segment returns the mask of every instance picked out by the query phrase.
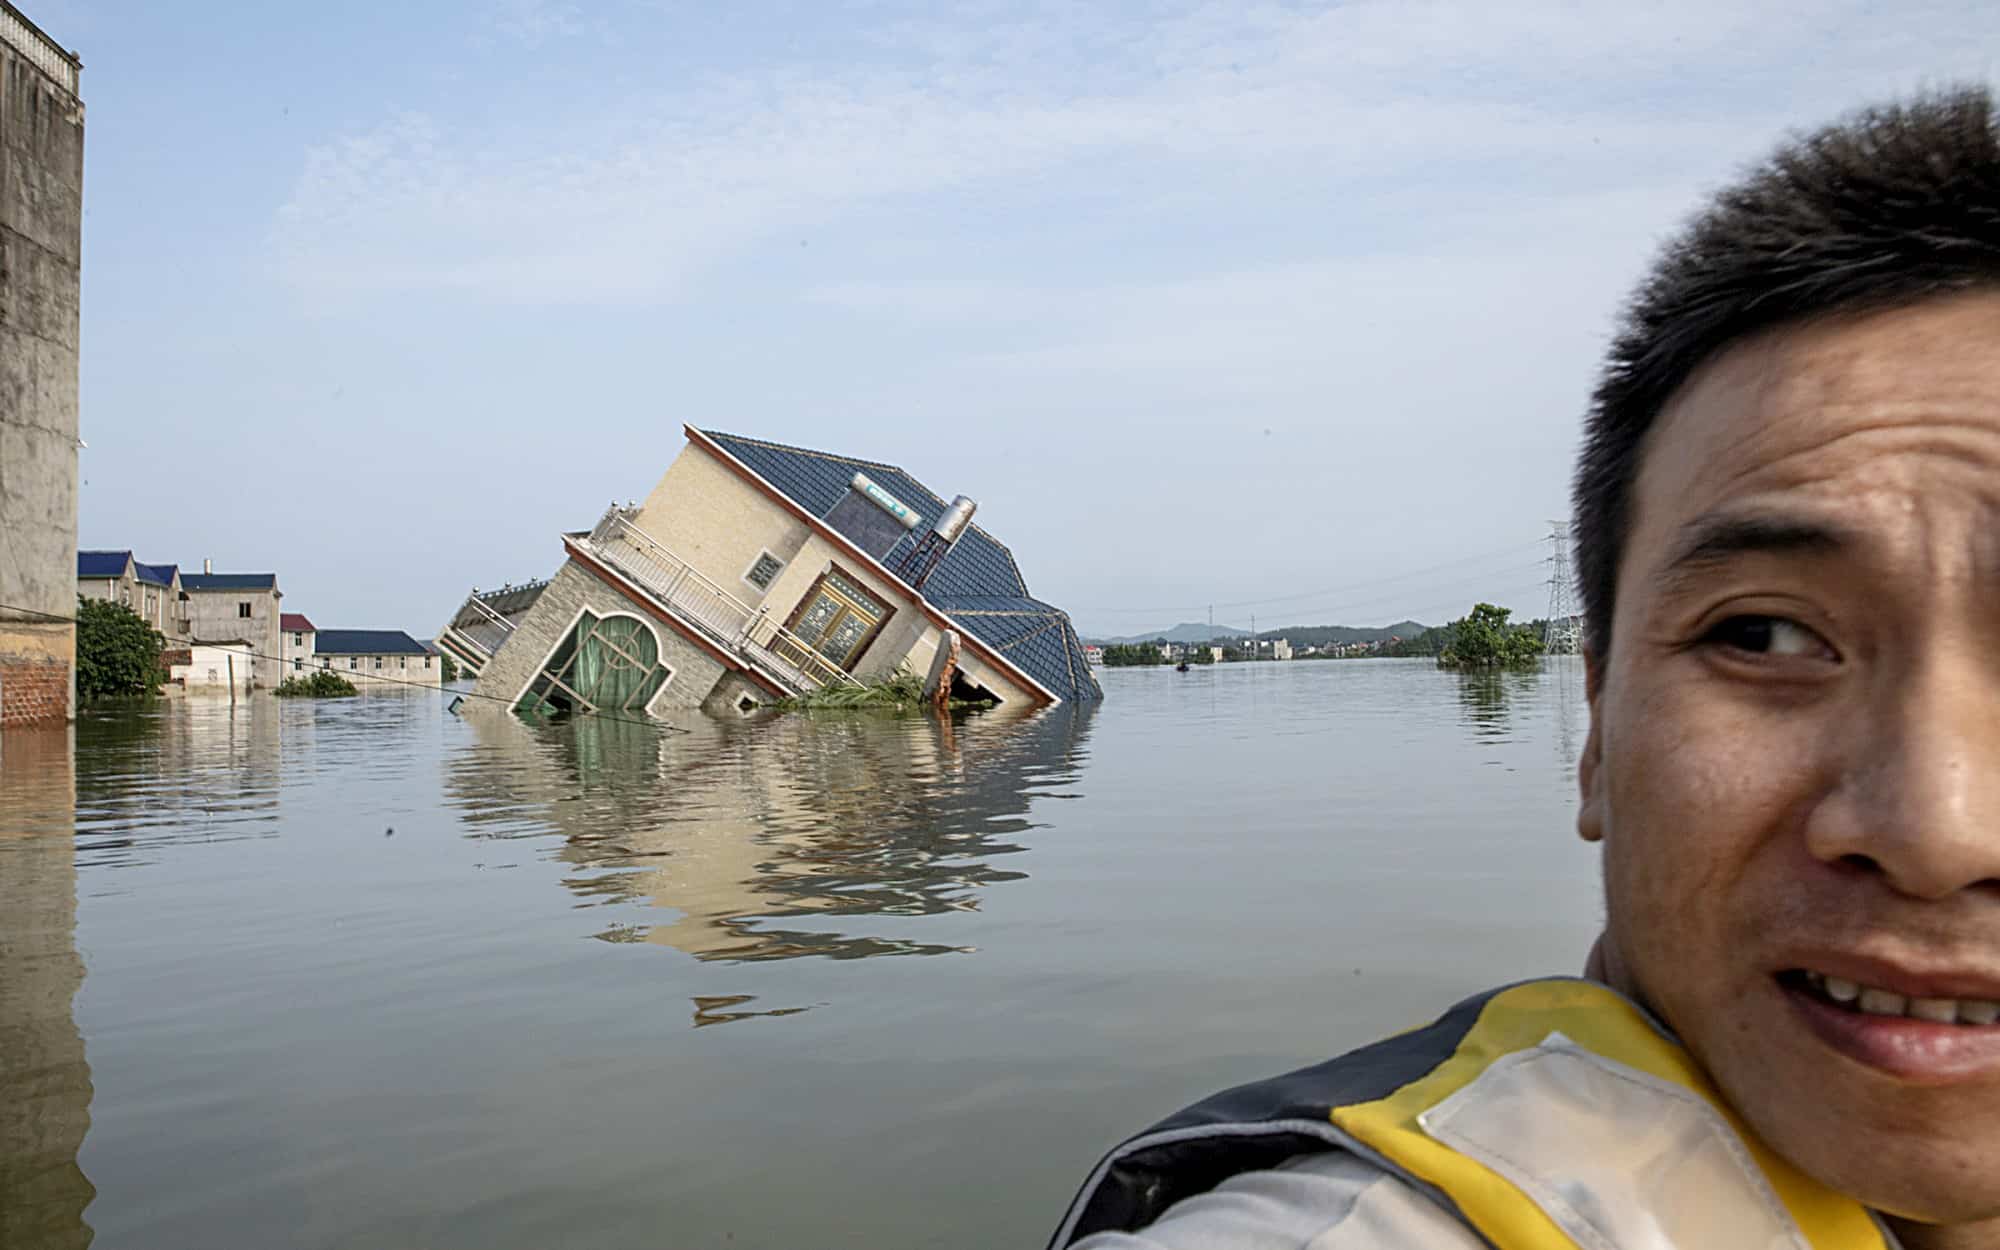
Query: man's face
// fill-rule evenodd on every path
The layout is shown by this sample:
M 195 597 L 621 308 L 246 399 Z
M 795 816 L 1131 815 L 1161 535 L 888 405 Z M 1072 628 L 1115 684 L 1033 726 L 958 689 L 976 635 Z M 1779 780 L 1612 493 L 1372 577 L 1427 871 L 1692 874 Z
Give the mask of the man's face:
M 1783 330 L 1728 350 L 1683 385 L 1646 440 L 1607 657 L 1591 674 L 1591 733 L 1581 770 L 1581 832 L 1604 841 L 1609 976 L 1660 1012 L 1765 1141 L 1815 1177 L 1873 1206 L 1931 1223 L 1962 1223 L 2000 1216 L 2000 767 L 2000 294 L 1982 293 L 1824 325 Z

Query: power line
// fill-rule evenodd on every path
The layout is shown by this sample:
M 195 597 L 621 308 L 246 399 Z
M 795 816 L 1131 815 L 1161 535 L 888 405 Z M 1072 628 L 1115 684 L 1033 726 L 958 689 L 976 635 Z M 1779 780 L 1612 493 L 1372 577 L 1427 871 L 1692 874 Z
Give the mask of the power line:
M 450 691 L 427 683 L 378 675 L 368 672 L 362 674 L 364 682 L 379 682 L 452 695 L 457 698 L 480 699 L 513 707 L 514 701 L 499 696 L 484 694 L 472 690 Z M 599 710 L 590 713 L 599 719 L 646 725 L 662 731 L 685 734 L 692 731 L 648 718 L 627 717 Z M 0 611 L 15 612 L 55 622 L 81 625 L 79 618 L 50 613 L 0 602 Z M 287 662 L 285 658 L 246 648 L 249 657 L 272 660 L 282 666 Z M 322 664 L 319 670 L 339 675 L 341 671 Z

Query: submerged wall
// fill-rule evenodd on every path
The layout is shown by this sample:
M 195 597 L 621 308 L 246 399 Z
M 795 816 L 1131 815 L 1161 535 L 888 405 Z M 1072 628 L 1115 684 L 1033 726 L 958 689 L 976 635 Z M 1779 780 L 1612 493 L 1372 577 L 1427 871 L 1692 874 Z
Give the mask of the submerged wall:
M 661 661 L 673 675 L 648 705 L 649 713 L 700 708 L 729 670 L 721 663 L 573 559 L 563 565 L 525 617 L 486 666 L 474 689 L 479 696 L 514 702 L 545 660 L 586 609 L 598 616 L 623 615 L 638 618 L 651 629 Z

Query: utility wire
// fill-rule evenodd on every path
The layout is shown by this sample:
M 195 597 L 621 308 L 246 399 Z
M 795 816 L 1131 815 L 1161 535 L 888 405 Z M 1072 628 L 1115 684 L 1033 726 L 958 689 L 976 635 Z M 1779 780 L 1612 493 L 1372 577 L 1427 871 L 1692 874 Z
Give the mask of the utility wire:
M 461 698 L 486 700 L 513 707 L 513 700 L 469 690 L 455 691 L 417 681 L 380 676 L 373 673 L 354 670 L 362 673 L 365 682 L 380 682 L 436 692 L 441 695 L 448 694 Z M 686 734 L 692 731 L 645 717 L 637 718 L 599 710 L 590 714 L 602 720 L 641 724 L 663 731 Z M 78 618 L 51 613 L 0 602 L 0 611 L 14 612 L 55 622 L 76 625 L 83 624 Z M 283 657 L 251 650 L 246 652 L 250 657 L 272 660 L 282 666 L 288 661 Z M 325 671 L 340 675 L 342 670 L 323 666 L 319 669 L 302 671 Z

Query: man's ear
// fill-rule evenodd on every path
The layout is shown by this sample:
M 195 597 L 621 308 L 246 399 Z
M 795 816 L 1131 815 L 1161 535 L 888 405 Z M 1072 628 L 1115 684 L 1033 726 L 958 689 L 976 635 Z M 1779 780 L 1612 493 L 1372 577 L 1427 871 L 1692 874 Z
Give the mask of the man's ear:
M 1604 683 L 1604 661 L 1596 650 L 1585 650 L 1586 687 L 1590 725 L 1578 766 L 1580 801 L 1577 819 L 1577 832 L 1586 842 L 1602 841 L 1605 825 L 1604 772 L 1602 766 L 1602 749 L 1603 733 L 1602 698 Z

